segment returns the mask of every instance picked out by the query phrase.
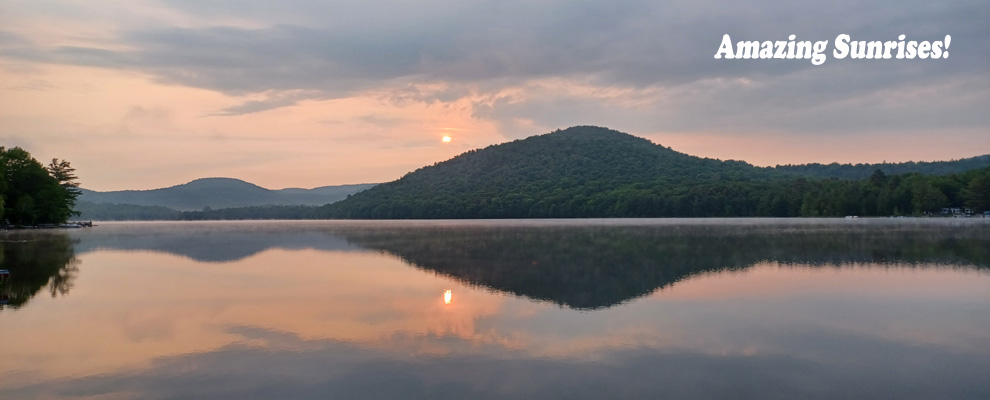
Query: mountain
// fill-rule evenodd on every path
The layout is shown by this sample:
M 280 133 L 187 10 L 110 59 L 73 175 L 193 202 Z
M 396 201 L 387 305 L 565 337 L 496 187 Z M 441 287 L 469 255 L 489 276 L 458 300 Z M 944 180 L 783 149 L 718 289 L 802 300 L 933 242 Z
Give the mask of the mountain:
M 219 219 L 315 219 L 560 218 L 653 217 L 786 217 L 923 215 L 990 211 L 990 155 L 952 161 L 890 164 L 818 164 L 757 167 L 741 161 L 701 158 L 681 153 L 638 137 L 601 127 L 579 126 L 471 151 L 412 172 L 395 181 L 378 185 L 352 185 L 304 189 L 269 190 L 243 181 L 221 178 L 202 179 L 174 187 L 144 191 L 98 192 L 84 191 L 76 208 L 85 220 L 160 219 L 204 220 Z
M 772 177 L 773 173 L 746 163 L 694 157 L 628 134 L 600 127 L 580 126 L 467 152 L 447 161 L 416 170 L 395 181 L 383 184 L 326 208 L 330 217 L 345 218 L 486 218 L 599 216 L 621 196 L 646 190 L 650 187 L 683 188 L 700 181 L 747 181 Z
M 313 189 L 292 188 L 277 190 L 271 190 L 241 180 L 228 178 L 203 178 L 184 184 L 165 188 L 149 190 L 135 190 L 100 192 L 83 189 L 78 199 L 79 203 L 106 204 L 119 204 L 164 207 L 182 211 L 202 209 L 206 207 L 215 208 L 224 208 L 269 205 L 308 205 L 312 206 L 328 204 L 345 198 L 350 195 L 374 186 L 374 184 L 362 184 L 318 187 Z
M 990 167 L 944 176 L 929 176 L 918 173 L 888 176 L 873 169 L 866 180 L 841 180 L 830 176 L 827 168 L 809 167 L 803 170 L 797 167 L 761 168 L 739 161 L 726 161 L 690 156 L 635 136 L 601 127 L 579 126 L 468 152 L 410 173 L 393 182 L 381 184 L 336 203 L 322 207 L 323 218 L 389 219 L 471 218 L 710 217 L 770 216 L 775 217 L 865 215 L 881 216 L 935 213 L 944 208 L 971 208 L 977 212 L 990 210 Z M 956 164 L 977 166 L 982 157 Z

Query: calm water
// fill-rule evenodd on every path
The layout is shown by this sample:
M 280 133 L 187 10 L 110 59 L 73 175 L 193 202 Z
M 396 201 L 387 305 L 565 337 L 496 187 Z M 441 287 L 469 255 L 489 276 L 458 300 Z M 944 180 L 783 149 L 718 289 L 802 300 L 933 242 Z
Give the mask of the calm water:
M 0 286 L 0 398 L 213 399 L 403 398 L 407 399 L 550 398 L 587 399 L 620 398 L 990 398 L 990 220 L 812 220 L 734 219 L 730 220 L 641 220 L 328 222 L 105 223 L 89 230 L 0 233 L 0 264 L 12 274 Z

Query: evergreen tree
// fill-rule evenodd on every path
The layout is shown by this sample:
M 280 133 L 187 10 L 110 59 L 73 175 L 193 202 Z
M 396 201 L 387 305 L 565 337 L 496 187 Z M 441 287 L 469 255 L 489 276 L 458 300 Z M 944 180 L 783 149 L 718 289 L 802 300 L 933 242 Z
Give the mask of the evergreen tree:
M 983 173 L 969 181 L 968 185 L 962 191 L 962 195 L 965 200 L 965 205 L 973 209 L 977 212 L 990 211 L 990 169 L 982 171 Z

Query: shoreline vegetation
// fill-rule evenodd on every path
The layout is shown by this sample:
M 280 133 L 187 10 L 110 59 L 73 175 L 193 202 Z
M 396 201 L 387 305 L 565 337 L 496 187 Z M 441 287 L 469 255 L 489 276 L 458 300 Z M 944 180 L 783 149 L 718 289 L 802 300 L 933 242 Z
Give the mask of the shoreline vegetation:
M 53 158 L 48 165 L 44 165 L 32 157 L 30 153 L 19 147 L 6 148 L 0 145 L 0 202 L 0 224 L 4 229 L 24 227 L 52 227 L 65 224 L 69 218 L 79 214 L 75 209 L 76 199 L 81 192 L 75 170 L 68 161 Z

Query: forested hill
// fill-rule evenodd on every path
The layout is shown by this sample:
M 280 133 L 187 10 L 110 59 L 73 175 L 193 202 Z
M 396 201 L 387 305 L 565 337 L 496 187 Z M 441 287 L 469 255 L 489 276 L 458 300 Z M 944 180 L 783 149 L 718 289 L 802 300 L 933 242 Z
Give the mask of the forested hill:
M 816 163 L 797 165 L 779 165 L 770 169 L 789 175 L 816 178 L 867 179 L 878 169 L 887 175 L 896 175 L 912 173 L 917 173 L 927 175 L 940 175 L 959 174 L 972 170 L 990 167 L 990 154 L 950 161 L 918 162 L 866 164 L 841 164 L 837 163 L 825 164 Z
M 177 210 L 200 210 L 206 207 L 217 208 L 243 207 L 265 205 L 322 205 L 337 201 L 374 185 L 364 184 L 319 187 L 312 189 L 291 189 L 271 190 L 241 180 L 228 178 L 203 178 L 184 184 L 166 188 L 147 190 L 137 190 L 98 192 L 83 189 L 79 199 L 80 203 L 109 204 L 118 204 L 165 207 Z
M 723 161 L 689 156 L 634 136 L 600 127 L 580 126 L 467 152 L 449 160 L 416 170 L 395 181 L 379 185 L 336 203 L 321 207 L 318 217 L 370 219 L 651 217 L 835 216 L 852 215 L 874 216 L 915 215 L 937 212 L 946 207 L 967 207 L 979 212 L 990 210 L 990 167 L 957 174 L 938 176 L 920 174 L 890 175 L 874 169 L 866 180 L 808 178 L 773 168 L 762 168 L 738 161 Z
M 419 169 L 393 182 L 382 184 L 325 208 L 329 217 L 342 218 L 501 218 L 606 216 L 617 210 L 622 215 L 639 207 L 652 208 L 653 204 L 638 204 L 638 200 L 666 194 L 679 194 L 702 182 L 740 182 L 769 178 L 774 172 L 737 161 L 722 161 L 686 155 L 635 136 L 601 127 L 581 126 L 467 152 L 450 160 Z

